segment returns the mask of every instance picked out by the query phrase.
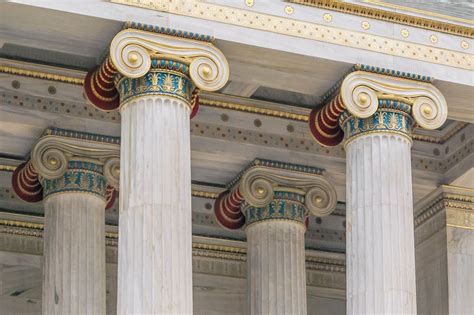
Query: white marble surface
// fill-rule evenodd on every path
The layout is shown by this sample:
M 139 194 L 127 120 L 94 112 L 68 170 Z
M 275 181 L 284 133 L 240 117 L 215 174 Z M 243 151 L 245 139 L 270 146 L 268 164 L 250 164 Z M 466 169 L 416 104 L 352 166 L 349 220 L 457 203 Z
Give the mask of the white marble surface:
M 247 229 L 247 238 L 248 304 L 249 314 L 255 315 L 260 314 L 270 314 L 281 315 L 288 314 L 307 314 L 306 287 L 304 240 L 305 226 L 297 222 L 282 220 L 268 220 L 252 224 Z
M 104 314 L 106 310 L 105 237 L 105 228 L 104 215 L 105 201 L 97 196 L 85 193 L 58 193 L 47 198 L 45 202 L 44 258 L 43 271 L 43 313 L 48 315 L 57 314 Z
M 174 98 L 148 96 L 131 100 L 122 111 L 120 201 L 118 279 L 118 314 L 191 314 L 193 309 L 192 296 L 192 245 L 191 212 L 191 174 L 189 118 L 190 110 L 187 104 Z
M 410 143 L 405 137 L 392 134 L 368 134 L 355 139 L 347 144 L 347 197 L 346 211 L 347 237 L 346 251 L 347 263 L 347 314 L 416 314 L 415 256 L 414 245 L 414 238 Z
M 474 314 L 474 230 L 465 229 L 463 228 L 447 227 L 447 266 L 449 298 L 449 314 Z

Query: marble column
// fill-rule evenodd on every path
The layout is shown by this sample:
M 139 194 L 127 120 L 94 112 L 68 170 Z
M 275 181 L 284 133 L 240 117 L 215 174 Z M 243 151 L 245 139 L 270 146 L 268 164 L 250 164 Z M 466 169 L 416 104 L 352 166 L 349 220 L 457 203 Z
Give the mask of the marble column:
M 68 169 L 60 179 L 42 179 L 45 198 L 44 205 L 45 211 L 43 289 L 43 314 L 105 314 L 106 297 L 105 282 L 105 224 L 104 220 L 105 200 L 105 181 L 100 168 L 90 163 L 84 163 L 77 161 L 71 161 Z
M 347 305 L 347 314 L 415 314 L 416 308 L 415 262 L 411 162 L 412 131 L 415 125 L 420 128 L 433 129 L 441 127 L 447 119 L 447 105 L 444 96 L 432 83 L 431 77 L 365 65 L 357 65 L 330 93 L 324 106 L 312 109 L 309 119 L 310 130 L 317 142 L 325 146 L 334 146 L 344 141 L 346 153 L 346 209 Z
M 247 239 L 248 301 L 250 314 L 307 314 L 306 295 L 306 284 L 305 251 L 304 235 L 306 230 L 305 221 L 306 211 L 304 205 L 304 196 L 294 193 L 276 192 L 273 201 L 263 209 L 245 205 L 243 210 L 248 224 L 246 230 Z M 274 211 L 279 208 L 283 211 L 275 218 Z
M 115 84 L 120 100 L 119 110 L 122 118 L 121 141 L 121 178 L 118 273 L 118 314 L 193 314 L 192 294 L 192 247 L 190 129 L 190 117 L 197 107 L 197 90 L 217 90 L 225 84 L 228 78 L 228 66 L 223 54 L 209 42 L 210 38 L 191 33 L 187 33 L 134 24 L 116 35 L 111 44 L 110 57 L 98 71 L 109 74 L 116 69 Z M 113 96 L 109 105 L 98 102 L 97 106 L 109 109 L 115 105 Z
M 307 314 L 306 298 L 306 279 L 304 234 L 306 230 L 306 220 L 309 213 L 320 217 L 329 215 L 335 208 L 337 201 L 336 192 L 330 183 L 322 176 L 323 170 L 318 168 L 260 159 L 256 159 L 249 165 L 234 179 L 228 184 L 228 191 L 222 193 L 216 201 L 215 208 L 216 218 L 221 225 L 230 229 L 237 229 L 245 225 L 247 240 L 247 264 L 248 302 L 249 314 Z
M 416 314 L 416 300 L 414 244 L 413 209 L 412 198 L 410 140 L 402 136 L 394 134 L 374 134 L 361 137 L 350 142 L 346 147 L 347 162 L 346 167 L 347 184 L 346 193 L 346 215 L 347 237 L 346 253 L 347 261 L 347 278 L 348 314 Z
M 347 314 L 416 314 L 416 291 L 411 159 L 411 135 L 414 122 L 423 127 L 436 128 L 445 122 L 447 110 L 445 100 L 434 87 L 414 81 L 397 79 L 360 72 L 354 72 L 346 77 L 341 86 L 342 99 L 347 110 L 340 115 L 339 121 L 345 135 L 346 165 L 346 209 L 347 243 L 346 247 L 347 267 Z
M 45 215 L 42 306 L 44 314 L 105 314 L 106 309 L 105 237 L 105 209 L 107 204 L 112 205 L 115 194 L 110 190 L 118 189 L 119 142 L 117 138 L 54 128 L 46 130 L 34 146 L 30 155 L 30 160 L 16 169 L 12 179 L 13 187 L 20 198 L 26 201 L 35 202 L 44 199 L 44 217 Z

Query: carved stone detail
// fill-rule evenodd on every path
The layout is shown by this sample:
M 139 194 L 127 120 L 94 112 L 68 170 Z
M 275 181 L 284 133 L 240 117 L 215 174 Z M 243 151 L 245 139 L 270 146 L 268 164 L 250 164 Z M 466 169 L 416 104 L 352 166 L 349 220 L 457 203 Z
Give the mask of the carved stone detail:
M 79 191 L 95 193 L 107 199 L 109 207 L 114 201 L 109 200 L 117 195 L 110 190 L 117 190 L 119 185 L 120 148 L 118 138 L 108 137 L 54 128 L 46 130 L 34 146 L 29 160 L 17 168 L 12 178 L 12 185 L 18 196 L 25 201 L 34 202 L 42 200 L 45 196 L 53 193 Z
M 112 41 L 110 47 L 110 55 L 112 61 L 122 75 L 132 78 L 137 78 L 146 74 L 149 70 L 151 66 L 151 55 L 156 54 L 168 55 L 174 58 L 182 58 L 188 61 L 190 69 L 190 76 L 196 86 L 203 90 L 214 91 L 223 87 L 227 82 L 229 75 L 229 68 L 226 60 L 221 51 L 211 44 L 206 42 L 179 38 L 180 37 L 170 36 L 152 32 L 146 32 L 133 29 L 125 29 L 117 34 Z
M 408 108 L 407 115 L 423 128 L 428 129 L 436 129 L 442 126 L 446 120 L 448 111 L 446 100 L 439 90 L 424 77 L 403 72 L 359 65 L 328 93 L 334 97 L 328 99 L 325 105 L 312 111 L 309 118 L 309 124 L 311 132 L 317 142 L 325 146 L 335 146 L 343 140 L 340 124 L 336 124 L 338 119 L 342 122 L 344 115 L 357 120 L 373 118 L 382 106 L 388 102 L 396 103 Z M 408 131 L 410 138 L 412 132 L 411 127 Z M 389 127 L 385 132 L 390 132 Z
M 241 211 L 245 209 L 245 213 L 252 214 L 252 221 L 268 218 L 297 218 L 296 211 L 290 211 L 290 208 L 299 209 L 299 205 L 304 206 L 304 215 L 307 215 L 307 211 L 316 216 L 327 216 L 335 209 L 337 201 L 335 189 L 322 175 L 322 169 L 268 160 L 257 159 L 248 166 L 233 180 L 228 184 L 228 190 L 220 195 L 215 204 L 215 211 L 218 222 L 226 228 L 234 229 L 239 228 L 245 224 L 245 220 Z M 268 207 L 264 212 L 257 209 Z M 272 204 L 275 199 L 281 200 L 277 203 Z M 256 208 L 250 212 L 250 208 Z M 287 201 L 282 203 L 283 199 Z

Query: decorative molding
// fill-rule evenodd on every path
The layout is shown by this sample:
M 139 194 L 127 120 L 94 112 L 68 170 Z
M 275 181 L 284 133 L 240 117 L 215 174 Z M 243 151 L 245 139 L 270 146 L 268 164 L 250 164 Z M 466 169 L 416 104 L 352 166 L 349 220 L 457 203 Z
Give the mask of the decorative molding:
M 199 105 L 235 111 L 239 111 L 271 117 L 279 118 L 288 120 L 304 122 L 308 122 L 310 118 L 308 114 L 299 114 L 287 111 L 264 108 L 233 102 L 214 100 L 201 96 L 199 99 Z M 412 136 L 413 140 L 440 144 L 444 143 L 457 134 L 458 131 L 468 125 L 467 123 L 459 122 L 458 127 L 454 129 L 449 133 L 441 137 L 437 137 L 414 133 Z M 29 70 L 13 67 L 7 67 L 11 70 L 7 72 L 3 71 L 4 66 L 0 66 L 0 73 L 6 73 L 14 75 L 36 78 L 41 78 L 39 77 L 32 76 Z M 58 76 L 51 73 L 41 72 L 35 71 L 44 76 L 49 75 L 51 76 L 68 78 L 67 82 L 57 79 L 50 79 L 59 82 L 64 82 L 70 84 L 83 85 L 83 80 L 79 83 L 69 82 L 75 77 L 62 76 Z M 337 84 L 327 93 L 326 99 L 335 93 L 340 87 L 342 80 Z M 114 120 L 117 121 L 116 115 L 111 114 Z M 242 97 L 242 102 L 246 102 L 246 99 Z
M 341 125 L 345 135 L 345 147 L 352 140 L 362 135 L 369 133 L 395 133 L 405 136 L 411 143 L 411 136 L 413 128 L 413 121 L 410 116 L 411 108 L 409 105 L 395 101 L 378 100 L 379 104 L 377 111 L 371 116 L 367 118 L 359 118 L 346 112 L 343 112 L 340 117 L 340 125 Z
M 307 215 L 307 211 L 304 205 L 305 196 L 296 192 L 274 191 L 272 200 L 266 205 L 262 207 L 256 207 L 244 201 L 241 206 L 241 210 L 245 217 L 247 228 L 253 224 L 271 220 L 281 220 L 298 222 L 304 225 Z
M 61 193 L 69 193 L 73 192 L 86 193 L 90 193 L 96 195 L 105 200 L 106 194 L 106 181 L 104 176 L 102 175 L 103 171 L 103 167 L 90 162 L 74 161 L 69 161 L 67 169 L 59 178 L 50 179 L 42 178 L 41 182 L 43 190 L 43 199 L 45 199 L 49 196 Z
M 470 229 L 474 229 L 474 190 L 470 189 L 461 188 L 454 186 L 443 185 L 431 193 L 416 205 L 415 206 L 415 229 L 423 225 L 439 214 L 443 213 L 443 221 L 445 226 L 449 226 Z
M 39 71 L 25 69 L 14 67 L 0 65 L 0 73 L 3 73 L 28 77 L 45 80 L 58 82 L 83 86 L 84 82 L 84 78 L 80 78 L 76 77 L 60 75 Z
M 193 272 L 232 276 L 246 278 L 246 243 L 223 239 L 195 236 L 193 236 Z M 1 250 L 21 252 L 37 254 L 42 255 L 41 246 L 44 226 L 42 217 L 35 217 L 35 222 L 27 222 L 31 217 L 25 216 L 24 220 L 21 215 L 14 219 L 0 219 L 0 240 L 4 236 L 11 236 L 15 239 L 21 240 L 26 238 L 33 241 L 37 241 L 37 246 L 32 246 L 31 242 L 27 244 L 25 241 L 17 242 L 10 241 L 8 248 L 3 247 L 4 242 L 0 242 Z M 306 255 L 306 264 L 307 272 L 311 272 L 312 277 L 318 276 L 312 272 L 323 272 L 329 276 L 332 272 L 337 275 L 344 276 L 345 270 L 345 259 L 343 254 L 334 254 L 336 253 L 307 250 Z M 119 233 L 110 231 L 115 227 L 107 226 L 106 231 L 107 258 L 108 262 L 117 262 L 116 256 Z M 232 267 L 240 266 L 237 268 L 212 268 L 212 266 L 200 263 L 199 259 L 207 260 L 210 263 L 239 263 Z M 315 285 L 324 280 L 319 277 L 312 282 L 308 282 L 308 285 Z M 331 281 L 326 285 L 331 288 Z
M 219 193 L 213 192 L 204 191 L 198 190 L 192 190 L 192 196 L 194 197 L 212 199 L 217 199 L 217 198 L 219 195 Z
M 169 0 L 110 0 L 114 3 L 122 4 L 207 20 L 285 35 L 350 47 L 401 57 L 470 70 L 474 70 L 474 59 L 472 55 L 456 51 L 423 45 L 403 40 L 390 39 L 386 37 L 343 29 L 325 25 L 298 20 L 291 18 L 267 14 L 205 2 L 193 0 L 178 0 L 170 2 Z M 469 36 L 474 36 L 472 31 Z
M 285 213 L 293 213 L 287 206 L 294 208 L 295 202 L 285 202 L 272 204 L 273 200 L 287 199 L 291 196 L 301 196 L 302 200 L 297 200 L 305 207 L 304 216 L 307 210 L 315 216 L 327 216 L 335 209 L 337 202 L 336 190 L 322 175 L 323 169 L 267 160 L 256 159 L 241 171 L 227 186 L 228 190 L 220 194 L 215 203 L 214 212 L 218 221 L 223 227 L 236 230 L 245 224 L 244 214 L 258 214 L 258 217 L 268 218 L 262 214 L 269 214 L 278 212 L 275 208 L 281 209 L 279 217 L 287 217 Z M 279 197 L 281 191 L 286 198 Z
M 14 172 L 14 171 L 17 167 L 18 166 L 6 165 L 0 165 L 0 171 L 10 172 Z
M 262 108 L 233 102 L 220 101 L 208 99 L 201 97 L 199 101 L 199 106 L 206 106 L 244 112 L 272 117 L 304 122 L 308 122 L 308 115 L 300 114 L 279 110 L 275 110 L 266 108 Z
M 365 6 L 359 4 L 344 2 L 337 0 L 286 0 L 289 2 L 325 9 L 341 12 L 353 15 L 371 18 L 388 22 L 394 23 L 451 34 L 465 37 L 474 38 L 474 29 L 470 27 L 442 22 L 417 16 L 412 16 L 397 12 L 393 12 Z M 390 7 L 396 9 L 401 9 L 407 11 L 414 11 L 415 9 L 389 4 L 385 4 L 380 1 L 369 0 L 368 3 Z M 422 11 L 421 14 L 426 14 L 430 12 Z M 421 10 L 417 10 L 413 13 L 420 13 Z M 463 23 L 468 20 L 461 19 Z M 451 18 L 453 17 L 442 16 L 445 18 Z
M 188 68 L 186 65 L 175 61 L 162 59 L 152 59 L 150 69 L 146 74 L 139 78 L 131 78 L 123 76 L 116 79 L 116 86 L 120 96 L 121 111 L 128 101 L 138 97 L 154 95 L 159 95 L 176 98 L 180 99 L 191 107 L 191 100 L 194 87 L 189 77 Z
M 42 137 L 49 136 L 54 136 L 65 137 L 80 140 L 105 143 L 111 144 L 120 145 L 120 137 L 115 137 L 111 136 L 101 135 L 85 132 L 71 130 L 56 128 L 48 128 L 43 132 Z
M 420 14 L 453 21 L 458 22 L 469 24 L 474 24 L 474 21 L 465 19 L 463 18 L 453 16 L 441 14 L 434 12 L 423 10 L 418 9 L 406 6 L 403 6 L 385 2 L 380 0 L 364 0 L 364 2 L 371 4 L 390 8 L 395 10 L 399 10 L 403 11 L 410 12 L 417 14 Z M 435 22 L 439 22 L 437 21 L 432 21 Z

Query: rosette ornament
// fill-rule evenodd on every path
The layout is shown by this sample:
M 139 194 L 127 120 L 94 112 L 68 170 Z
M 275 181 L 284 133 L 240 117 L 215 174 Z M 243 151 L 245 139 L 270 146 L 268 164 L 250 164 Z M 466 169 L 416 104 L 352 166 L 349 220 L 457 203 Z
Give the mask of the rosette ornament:
M 156 68 L 153 64 L 154 61 L 165 62 L 166 67 L 161 67 L 174 72 L 174 67 L 169 65 L 178 63 L 180 66 L 179 71 L 188 76 L 192 84 L 192 97 L 188 100 L 192 109 L 191 116 L 196 115 L 198 104 L 198 94 L 199 90 L 210 91 L 217 91 L 227 83 L 229 76 L 229 67 L 226 59 L 220 50 L 207 40 L 203 40 L 204 36 L 147 25 L 132 23 L 114 37 L 110 45 L 110 55 L 99 68 L 89 73 L 86 78 L 84 87 L 89 101 L 97 107 L 103 110 L 112 110 L 119 107 L 117 86 L 113 88 L 114 78 L 123 77 L 133 79 L 144 78 L 151 69 Z M 164 83 L 160 82 L 153 83 L 159 85 Z
M 228 190 L 220 194 L 215 203 L 214 211 L 218 222 L 224 227 L 230 229 L 237 229 L 245 225 L 247 217 L 247 224 L 266 219 L 286 219 L 304 222 L 308 214 L 321 217 L 329 215 L 336 208 L 337 198 L 335 189 L 322 174 L 323 170 L 318 168 L 260 159 L 256 159 L 248 166 L 233 180 L 228 184 Z M 280 207 L 280 211 L 274 211 L 275 207 Z M 252 215 L 248 209 L 252 209 Z M 259 209 L 266 209 L 265 211 Z
M 310 131 L 317 142 L 324 146 L 334 146 L 343 141 L 344 133 L 341 127 L 341 116 L 348 116 L 361 121 L 374 118 L 380 107 L 384 107 L 390 101 L 392 107 L 409 107 L 408 113 L 418 126 L 427 129 L 436 129 L 442 126 L 447 118 L 447 103 L 441 92 L 424 77 L 402 72 L 359 65 L 355 67 L 356 71 L 349 73 L 342 81 L 340 86 L 326 104 L 313 110 L 310 115 L 309 120 Z M 384 131 L 390 132 L 390 127 L 388 123 Z M 371 132 L 378 131 L 371 128 Z M 351 135 L 346 134 L 346 138 Z
M 17 167 L 12 177 L 12 185 L 17 195 L 22 199 L 29 202 L 37 202 L 51 194 L 66 191 L 88 192 L 97 194 L 106 199 L 108 208 L 113 205 L 119 186 L 120 162 L 119 158 L 120 150 L 118 139 L 109 137 L 54 128 L 46 130 L 32 149 L 29 160 Z

